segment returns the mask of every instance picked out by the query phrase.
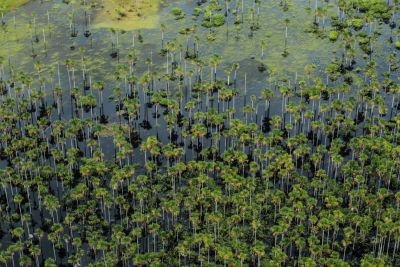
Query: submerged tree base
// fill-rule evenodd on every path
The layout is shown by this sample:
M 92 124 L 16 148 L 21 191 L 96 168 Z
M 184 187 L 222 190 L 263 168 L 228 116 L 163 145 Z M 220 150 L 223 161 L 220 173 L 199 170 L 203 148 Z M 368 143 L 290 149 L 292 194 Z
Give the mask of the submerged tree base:
M 153 28 L 157 26 L 159 19 L 158 13 L 160 6 L 160 0 L 139 0 L 135 1 L 123 0 L 105 0 L 103 5 L 97 15 L 94 22 L 95 27 L 100 28 L 114 28 L 128 31 L 131 30 L 143 28 Z

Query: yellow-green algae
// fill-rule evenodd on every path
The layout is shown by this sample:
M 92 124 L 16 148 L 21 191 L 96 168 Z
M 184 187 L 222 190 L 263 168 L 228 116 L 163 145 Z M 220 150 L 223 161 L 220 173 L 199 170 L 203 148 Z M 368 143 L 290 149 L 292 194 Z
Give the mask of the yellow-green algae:
M 96 16 L 94 22 L 94 26 L 97 28 L 113 28 L 128 31 L 138 29 L 144 29 L 155 28 L 159 23 L 159 18 L 158 14 L 160 7 L 160 0 L 104 0 L 104 3 L 101 9 Z
M 3 49 L 0 49 L 0 57 L 8 58 L 11 55 L 17 55 L 21 51 L 22 51 L 28 41 L 30 37 L 30 33 L 27 22 L 22 23 L 18 20 L 16 24 L 12 22 L 7 24 L 0 29 L 0 47 Z

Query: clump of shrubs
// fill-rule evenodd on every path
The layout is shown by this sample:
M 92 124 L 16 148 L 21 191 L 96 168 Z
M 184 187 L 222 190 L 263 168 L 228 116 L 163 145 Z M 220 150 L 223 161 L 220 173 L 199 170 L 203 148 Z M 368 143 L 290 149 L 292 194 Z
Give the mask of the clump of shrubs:
M 337 31 L 333 30 L 332 29 L 329 33 L 329 40 L 333 42 L 337 40 L 339 35 L 339 33 Z
M 185 14 L 182 9 L 178 7 L 175 7 L 171 9 L 171 13 L 174 15 L 176 20 L 178 20 L 184 18 Z
M 395 42 L 395 46 L 399 51 L 400 49 L 400 40 L 399 40 Z
M 364 21 L 361 19 L 355 18 L 357 19 L 353 19 L 351 22 L 351 26 L 356 30 L 357 30 L 357 31 L 362 29 L 364 25 Z
M 225 24 L 225 17 L 223 14 L 217 13 L 213 15 L 212 15 L 210 20 L 210 17 L 205 17 L 204 22 L 203 20 L 202 26 L 209 28 L 213 27 L 217 27 L 221 26 Z

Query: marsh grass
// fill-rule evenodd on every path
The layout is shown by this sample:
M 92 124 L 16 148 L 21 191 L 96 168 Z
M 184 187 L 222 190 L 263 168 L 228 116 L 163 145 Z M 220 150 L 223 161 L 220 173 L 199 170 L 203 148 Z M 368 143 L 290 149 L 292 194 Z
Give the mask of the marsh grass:
M 138 0 L 134 1 L 122 0 L 105 0 L 103 5 L 95 18 L 94 25 L 97 28 L 113 28 L 127 31 L 141 28 L 147 29 L 156 27 L 159 20 L 158 12 L 160 7 L 160 0 Z

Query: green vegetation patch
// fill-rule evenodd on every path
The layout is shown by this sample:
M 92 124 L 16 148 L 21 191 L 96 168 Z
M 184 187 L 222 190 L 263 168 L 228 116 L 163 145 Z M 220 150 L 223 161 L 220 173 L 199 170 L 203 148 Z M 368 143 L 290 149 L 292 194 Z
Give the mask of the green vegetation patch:
M 112 28 L 124 30 L 126 31 L 144 28 L 155 28 L 158 24 L 159 18 L 158 14 L 160 6 L 160 0 L 138 0 L 134 1 L 124 0 L 104 0 L 104 4 L 101 9 L 97 14 L 95 18 L 94 24 L 96 28 Z
M 29 2 L 29 0 L 1 0 L 0 3 L 0 12 L 5 13 L 9 11 L 17 8 Z

